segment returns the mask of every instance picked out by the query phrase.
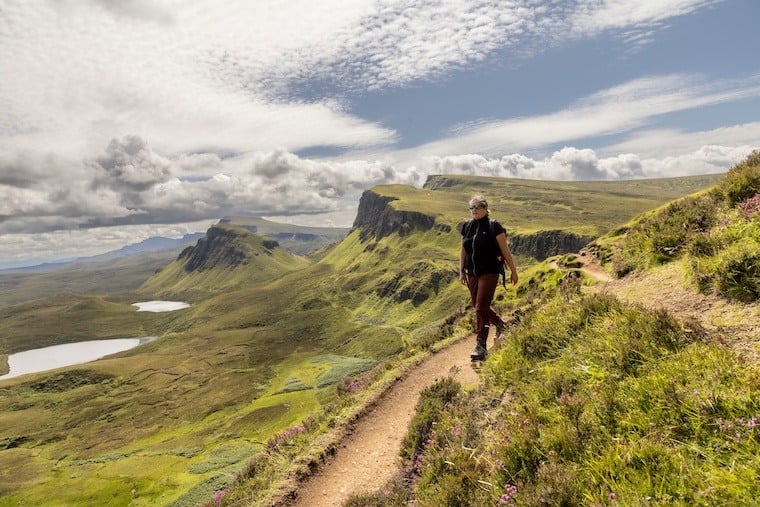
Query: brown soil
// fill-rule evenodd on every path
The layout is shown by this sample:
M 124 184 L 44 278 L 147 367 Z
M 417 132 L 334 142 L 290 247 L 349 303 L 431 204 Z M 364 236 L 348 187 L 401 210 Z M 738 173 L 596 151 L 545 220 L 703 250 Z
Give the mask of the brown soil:
M 472 386 L 478 384 L 478 374 L 472 366 L 469 355 L 474 345 L 474 337 L 469 337 L 459 341 L 424 360 L 406 377 L 392 386 L 379 402 L 350 429 L 348 437 L 341 443 L 333 457 L 315 474 L 299 486 L 296 499 L 290 506 L 329 507 L 341 505 L 353 494 L 378 490 L 398 471 L 401 442 L 405 435 L 421 391 L 437 379 L 452 375 L 464 386 Z

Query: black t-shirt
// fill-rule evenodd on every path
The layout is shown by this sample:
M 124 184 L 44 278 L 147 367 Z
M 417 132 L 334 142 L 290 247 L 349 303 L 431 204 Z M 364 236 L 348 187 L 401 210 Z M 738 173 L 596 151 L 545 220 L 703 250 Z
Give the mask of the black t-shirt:
M 462 227 L 462 238 L 465 255 L 464 269 L 468 273 L 478 275 L 493 273 L 497 274 L 502 272 L 503 264 L 499 259 L 501 252 L 495 237 L 505 232 L 503 226 L 497 221 L 486 216 L 482 219 L 465 222 Z

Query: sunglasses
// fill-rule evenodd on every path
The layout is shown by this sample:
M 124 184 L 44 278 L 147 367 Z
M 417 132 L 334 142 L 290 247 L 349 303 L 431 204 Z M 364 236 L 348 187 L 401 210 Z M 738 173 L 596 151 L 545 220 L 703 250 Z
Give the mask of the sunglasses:
M 485 206 L 481 205 L 472 205 L 468 206 L 469 210 L 473 210 L 478 209 L 485 208 Z

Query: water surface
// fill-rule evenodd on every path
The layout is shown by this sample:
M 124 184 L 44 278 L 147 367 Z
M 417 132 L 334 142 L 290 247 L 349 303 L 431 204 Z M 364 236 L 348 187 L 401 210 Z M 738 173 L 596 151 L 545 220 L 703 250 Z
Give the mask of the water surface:
M 9 374 L 0 376 L 0 380 L 7 379 L 30 373 L 40 372 L 61 367 L 85 363 L 119 352 L 125 351 L 147 342 L 154 340 L 154 336 L 147 337 L 84 341 L 57 345 L 15 353 L 8 356 Z

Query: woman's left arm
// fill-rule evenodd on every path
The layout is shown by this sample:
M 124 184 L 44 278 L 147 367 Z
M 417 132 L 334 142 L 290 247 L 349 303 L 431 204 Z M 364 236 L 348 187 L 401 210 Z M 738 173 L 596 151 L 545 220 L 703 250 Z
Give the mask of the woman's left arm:
M 511 283 L 516 285 L 518 281 L 518 277 L 517 270 L 515 265 L 514 260 L 507 244 L 506 237 L 506 233 L 502 233 L 496 236 L 497 243 L 501 252 L 503 260 L 509 268 L 511 272 Z

